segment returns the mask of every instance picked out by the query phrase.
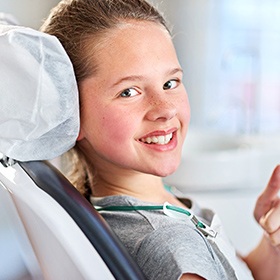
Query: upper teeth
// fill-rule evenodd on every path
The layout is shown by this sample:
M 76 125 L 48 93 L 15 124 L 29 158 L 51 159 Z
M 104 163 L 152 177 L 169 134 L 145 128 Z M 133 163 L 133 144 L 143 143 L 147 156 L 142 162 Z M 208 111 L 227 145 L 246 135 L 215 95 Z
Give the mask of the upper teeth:
M 172 133 L 169 134 L 164 136 L 164 135 L 159 136 L 155 136 L 144 138 L 141 139 L 142 142 L 145 142 L 149 144 L 152 143 L 160 144 L 163 145 L 169 143 L 172 138 Z

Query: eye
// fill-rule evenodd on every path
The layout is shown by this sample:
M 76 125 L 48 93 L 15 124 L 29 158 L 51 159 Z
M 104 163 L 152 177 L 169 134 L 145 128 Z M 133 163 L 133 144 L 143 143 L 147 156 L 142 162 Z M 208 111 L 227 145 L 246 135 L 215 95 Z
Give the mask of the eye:
M 138 95 L 139 93 L 136 89 L 132 88 L 127 88 L 129 89 L 126 89 L 120 93 L 120 97 L 132 97 Z
M 163 86 L 163 89 L 166 90 L 172 89 L 177 87 L 179 83 L 179 81 L 174 79 L 172 80 L 170 80 L 166 82 Z

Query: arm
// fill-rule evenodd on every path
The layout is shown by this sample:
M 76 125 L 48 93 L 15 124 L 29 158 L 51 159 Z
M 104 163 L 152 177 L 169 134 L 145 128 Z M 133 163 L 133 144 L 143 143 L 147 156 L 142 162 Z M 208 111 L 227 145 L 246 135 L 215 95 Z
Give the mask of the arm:
M 259 245 L 246 257 L 244 259 L 250 269 L 251 269 L 254 279 L 259 280 L 266 279 L 264 280 L 280 279 L 280 265 L 279 267 L 280 259 L 280 200 L 278 196 L 278 193 L 280 189 L 280 164 L 275 169 L 266 188 L 259 197 L 256 204 L 254 212 L 255 218 L 264 230 L 264 235 Z

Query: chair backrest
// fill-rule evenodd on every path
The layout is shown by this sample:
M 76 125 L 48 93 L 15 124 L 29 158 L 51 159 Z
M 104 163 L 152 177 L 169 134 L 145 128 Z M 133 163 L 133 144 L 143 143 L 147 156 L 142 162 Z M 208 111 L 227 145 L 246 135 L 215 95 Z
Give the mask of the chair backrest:
M 25 27 L 0 25 L 0 90 L 0 187 L 9 203 L 10 211 L 14 213 L 18 219 L 14 219 L 15 223 L 21 223 L 22 227 L 38 261 L 37 267 L 41 269 L 40 273 L 35 269 L 44 279 L 58 280 L 63 279 L 125 279 L 144 279 L 140 270 L 119 240 L 89 202 L 76 190 L 62 174 L 47 161 L 42 161 L 57 157 L 75 145 L 79 130 L 79 111 L 78 88 L 72 63 L 63 48 L 58 39 L 53 36 Z
M 33 161 L 35 162 L 22 162 L 6 167 L 0 164 L 0 186 L 9 194 L 19 216 L 38 261 L 42 274 L 43 279 L 109 279 L 144 279 L 143 274 L 101 216 L 96 212 L 92 206 L 69 182 L 57 169 L 47 162 Z

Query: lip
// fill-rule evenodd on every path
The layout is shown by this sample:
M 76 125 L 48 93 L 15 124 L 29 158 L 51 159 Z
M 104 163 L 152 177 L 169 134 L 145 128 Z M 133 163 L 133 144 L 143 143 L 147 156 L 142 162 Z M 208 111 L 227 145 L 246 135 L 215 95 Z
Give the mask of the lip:
M 169 143 L 163 145 L 155 144 L 149 144 L 138 140 L 139 143 L 148 148 L 151 150 L 153 150 L 161 152 L 171 151 L 175 149 L 177 146 L 178 141 L 177 138 L 177 130 L 176 128 L 174 129 L 175 128 L 165 131 L 155 131 L 144 136 L 142 137 L 145 138 L 155 136 L 159 136 L 163 135 L 164 136 L 169 134 L 172 133 L 172 138 Z
M 139 139 L 151 137 L 156 136 L 164 136 L 170 134 L 170 133 L 175 134 L 177 130 L 177 128 L 170 128 L 172 129 L 164 130 L 159 130 L 151 132 L 139 138 Z

